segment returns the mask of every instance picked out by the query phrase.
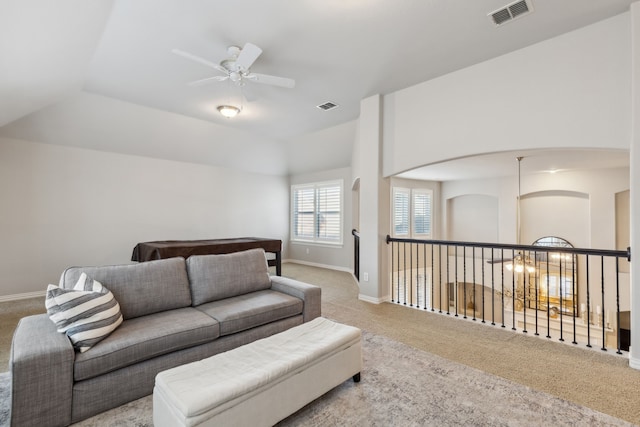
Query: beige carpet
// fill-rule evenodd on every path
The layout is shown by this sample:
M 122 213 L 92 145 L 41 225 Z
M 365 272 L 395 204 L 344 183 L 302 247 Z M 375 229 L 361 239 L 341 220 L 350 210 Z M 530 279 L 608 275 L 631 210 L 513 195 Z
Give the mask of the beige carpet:
M 598 350 L 590 350 L 511 332 L 496 326 L 489 326 L 444 315 L 407 308 L 393 304 L 370 304 L 357 300 L 358 288 L 350 274 L 294 264 L 284 264 L 283 275 L 316 284 L 323 288 L 323 315 L 338 321 L 356 326 L 375 334 L 381 335 L 442 357 L 513 381 L 636 424 L 640 425 L 640 371 L 630 369 L 625 358 L 602 353 Z M 21 311 L 27 314 L 44 310 L 42 300 L 0 303 L 0 363 L 6 368 L 11 335 Z
M 567 427 L 582 426 L 615 427 L 633 427 L 621 420 L 513 382 L 414 348 L 394 340 L 365 331 L 362 338 L 363 352 L 362 379 L 358 384 L 349 379 L 280 422 L 276 427 L 393 426 L 435 426 L 439 427 L 480 426 L 536 427 L 542 426 Z M 153 427 L 153 396 L 147 396 L 72 425 L 75 427 Z M 0 427 L 8 427 L 8 400 L 9 388 L 8 373 L 1 373 L 0 378 Z

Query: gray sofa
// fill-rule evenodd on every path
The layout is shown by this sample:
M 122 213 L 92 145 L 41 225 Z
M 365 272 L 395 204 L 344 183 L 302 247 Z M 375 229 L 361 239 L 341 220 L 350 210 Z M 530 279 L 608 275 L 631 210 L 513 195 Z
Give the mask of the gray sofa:
M 187 259 L 175 258 L 130 265 L 91 267 L 73 267 L 64 271 L 60 280 L 60 287 L 72 288 L 82 272 L 101 283 L 111 291 L 120 305 L 124 321 L 115 331 L 84 353 L 76 352 L 67 336 L 57 332 L 54 323 L 44 314 L 22 318 L 13 337 L 10 360 L 12 394 L 11 417 L 12 426 L 65 426 L 152 393 L 156 374 L 167 369 L 214 355 L 312 320 L 321 315 L 321 293 L 319 287 L 277 276 L 269 276 L 264 250 L 254 249 L 234 254 L 194 256 Z

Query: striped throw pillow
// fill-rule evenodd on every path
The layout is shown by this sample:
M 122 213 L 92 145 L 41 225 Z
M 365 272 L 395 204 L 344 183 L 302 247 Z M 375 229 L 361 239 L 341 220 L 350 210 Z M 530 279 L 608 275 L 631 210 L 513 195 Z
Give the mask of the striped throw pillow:
M 46 307 L 48 315 L 57 327 L 58 332 L 64 333 L 68 336 L 76 350 L 84 352 L 101 340 L 105 338 L 121 324 L 123 320 L 119 305 L 112 293 L 99 282 L 87 277 L 83 272 L 73 289 L 65 289 L 55 285 L 48 285 L 46 296 Z

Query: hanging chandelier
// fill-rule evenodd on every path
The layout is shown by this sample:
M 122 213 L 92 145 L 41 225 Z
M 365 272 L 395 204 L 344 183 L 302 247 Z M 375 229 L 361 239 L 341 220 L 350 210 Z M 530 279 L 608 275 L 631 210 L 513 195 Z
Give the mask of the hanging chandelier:
M 516 255 L 515 255 L 512 261 L 505 263 L 505 268 L 510 271 L 514 271 L 517 273 L 521 273 L 526 270 L 530 274 L 535 272 L 535 267 L 529 255 L 525 256 L 521 251 Z M 517 207 L 516 220 L 517 218 L 517 244 L 521 245 L 521 220 L 520 216 L 521 184 L 521 162 L 523 158 L 520 156 L 515 158 L 518 162 L 518 184 Z

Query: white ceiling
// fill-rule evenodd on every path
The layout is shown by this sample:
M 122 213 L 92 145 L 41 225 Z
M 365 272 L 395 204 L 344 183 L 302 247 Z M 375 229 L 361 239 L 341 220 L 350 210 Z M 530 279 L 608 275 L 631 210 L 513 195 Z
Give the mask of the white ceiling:
M 68 100 L 69 95 L 79 90 L 228 127 L 260 139 L 291 142 L 307 134 L 351 121 L 358 117 L 360 100 L 374 94 L 386 94 L 521 48 L 627 11 L 632 0 L 532 0 L 534 12 L 496 29 L 486 14 L 508 4 L 508 0 L 291 0 L 247 0 L 225 1 L 195 0 L 67 0 L 0 0 L 0 127 L 44 107 Z M 197 87 L 187 87 L 187 82 L 215 75 L 219 72 L 170 53 L 175 47 L 217 63 L 227 57 L 227 46 L 250 42 L 264 49 L 251 71 L 296 79 L 296 88 L 288 89 L 251 83 L 246 89 L 253 101 L 244 103 L 242 113 L 234 119 L 224 119 L 215 110 L 215 106 L 228 102 L 233 86 L 226 82 Z M 330 100 L 341 107 L 324 113 L 315 106 Z

